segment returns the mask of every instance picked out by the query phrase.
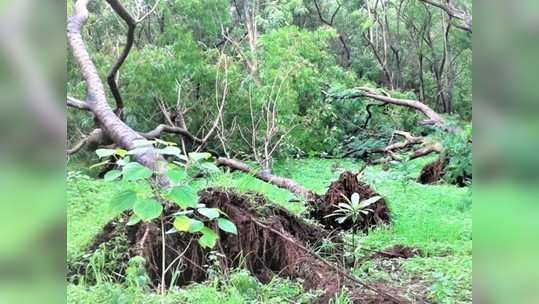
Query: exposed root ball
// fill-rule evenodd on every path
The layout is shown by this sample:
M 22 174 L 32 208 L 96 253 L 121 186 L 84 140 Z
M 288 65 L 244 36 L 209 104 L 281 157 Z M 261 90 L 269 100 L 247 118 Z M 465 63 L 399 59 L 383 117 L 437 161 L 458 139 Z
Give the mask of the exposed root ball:
M 423 168 L 419 177 L 418 182 L 422 184 L 432 184 L 437 182 L 441 180 L 444 174 L 445 168 L 450 160 L 446 156 L 441 156 L 435 161 L 427 165 Z
M 207 277 L 207 267 L 212 264 L 219 267 L 225 273 L 233 267 L 245 267 L 262 282 L 268 282 L 276 275 L 291 278 L 301 278 L 306 289 L 322 289 L 324 293 L 319 300 L 320 303 L 328 303 L 344 286 L 348 286 L 353 297 L 360 298 L 366 303 L 393 303 L 390 299 L 367 290 L 360 290 L 346 279 L 336 270 L 301 248 L 314 243 L 328 236 L 328 231 L 308 224 L 280 208 L 269 208 L 263 218 L 252 205 L 248 197 L 225 191 L 208 189 L 200 192 L 200 202 L 210 207 L 220 208 L 238 228 L 238 235 L 226 233 L 219 231 L 220 240 L 214 250 L 219 253 L 216 260 L 212 260 L 208 251 L 199 246 L 194 235 L 183 233 L 165 234 L 165 267 L 171 270 L 165 276 L 166 285 L 184 285 L 193 282 L 203 282 Z M 130 257 L 140 255 L 145 259 L 147 273 L 155 287 L 161 282 L 162 270 L 162 237 L 161 222 L 143 223 L 131 227 L 125 226 L 126 218 L 120 223 L 107 225 L 106 231 L 98 236 L 89 249 L 96 248 L 107 241 L 107 237 L 122 232 L 127 235 Z M 176 208 L 170 208 L 164 211 L 168 218 L 164 225 L 164 232 L 172 228 L 170 223 Z
M 338 208 L 338 203 L 347 203 L 347 198 L 350 199 L 353 193 L 358 193 L 361 201 L 379 195 L 374 191 L 368 185 L 358 180 L 357 175 L 350 172 L 343 172 L 337 181 L 333 182 L 324 196 L 317 199 L 314 203 L 313 209 L 311 216 L 321 222 L 326 228 L 334 229 L 335 228 L 350 229 L 355 225 L 351 220 L 347 220 L 340 224 L 335 221 L 336 217 L 327 217 L 335 212 Z M 356 228 L 366 231 L 371 227 L 384 223 L 390 223 L 390 216 L 386 201 L 383 198 L 367 208 L 373 210 L 363 217 L 362 221 L 356 224 Z

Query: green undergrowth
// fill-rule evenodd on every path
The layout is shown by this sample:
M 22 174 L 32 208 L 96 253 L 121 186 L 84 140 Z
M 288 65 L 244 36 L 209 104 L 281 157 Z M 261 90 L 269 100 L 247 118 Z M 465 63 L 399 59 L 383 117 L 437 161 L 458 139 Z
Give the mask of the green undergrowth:
M 430 157 L 402 163 L 393 163 L 367 168 L 361 177 L 388 200 L 392 218 L 392 225 L 375 229 L 367 235 L 357 233 L 356 238 L 360 244 L 356 254 L 359 259 L 368 255 L 368 250 L 382 250 L 397 244 L 412 246 L 420 249 L 422 254 L 413 258 L 393 260 L 389 266 L 375 261 L 361 263 L 352 271 L 364 280 L 375 283 L 387 283 L 415 294 L 421 294 L 428 301 L 438 303 L 471 303 L 472 235 L 472 215 L 471 188 L 460 188 L 450 185 L 422 185 L 415 182 L 422 167 L 436 158 Z M 76 258 L 106 223 L 116 216 L 108 207 L 109 200 L 120 186 L 104 182 L 71 172 L 68 179 L 68 260 Z M 227 280 L 217 280 L 172 291 L 166 297 L 166 303 L 263 303 L 309 302 L 310 296 L 303 291 L 298 283 L 280 279 L 268 285 L 261 284 L 243 271 L 233 274 L 240 280 L 251 282 L 247 292 Z M 346 170 L 357 171 L 362 167 L 362 163 L 350 160 L 312 159 L 279 161 L 274 168 L 274 174 L 291 178 L 309 189 L 321 194 L 325 192 L 330 183 Z M 264 194 L 271 202 L 284 207 L 300 217 L 304 215 L 305 203 L 286 190 L 280 189 L 239 172 L 218 174 L 197 180 L 195 184 L 198 189 L 209 187 L 222 187 L 233 188 L 242 193 L 255 192 Z M 152 292 L 132 290 L 126 286 L 105 282 L 94 285 L 68 285 L 68 299 L 70 303 L 161 303 L 161 298 Z

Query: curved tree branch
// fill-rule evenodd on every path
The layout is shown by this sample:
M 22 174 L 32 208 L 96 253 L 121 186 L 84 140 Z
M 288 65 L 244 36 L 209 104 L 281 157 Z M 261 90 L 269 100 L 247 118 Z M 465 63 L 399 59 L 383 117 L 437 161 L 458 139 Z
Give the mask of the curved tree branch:
M 116 80 L 116 76 L 120 68 L 123 64 L 128 56 L 134 42 L 134 38 L 135 30 L 137 22 L 121 4 L 116 0 L 106 0 L 114 11 L 125 21 L 128 27 L 127 37 L 125 46 L 120 56 L 114 64 L 109 73 L 107 77 L 107 81 L 113 96 L 116 102 L 116 106 L 115 113 L 121 117 L 122 117 L 123 107 L 124 109 L 124 103 L 120 93 L 118 87 Z
M 436 1 L 428 0 L 420 0 L 420 1 L 430 5 L 436 7 L 445 11 L 447 15 L 460 21 L 460 23 L 456 25 L 456 27 L 467 32 L 472 33 L 472 15 L 469 13 L 452 5 L 450 0 L 447 4 L 444 4 Z
M 332 96 L 339 99 L 351 98 L 366 97 L 386 103 L 411 108 L 420 112 L 425 115 L 428 119 L 421 121 L 422 124 L 434 125 L 441 128 L 445 127 L 445 121 L 441 115 L 436 112 L 431 108 L 427 105 L 416 100 L 402 99 L 392 97 L 387 94 L 382 94 L 377 92 L 372 89 L 363 87 L 359 87 L 354 90 L 354 92 L 345 96 Z

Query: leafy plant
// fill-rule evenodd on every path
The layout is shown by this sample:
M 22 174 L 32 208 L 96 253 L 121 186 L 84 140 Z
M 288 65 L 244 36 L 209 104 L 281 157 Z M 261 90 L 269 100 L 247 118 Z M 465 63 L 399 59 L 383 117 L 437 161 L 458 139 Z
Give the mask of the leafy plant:
M 128 221 L 128 225 L 135 225 L 141 221 L 148 222 L 160 217 L 163 212 L 163 202 L 173 203 L 179 207 L 179 211 L 175 213 L 172 223 L 174 228 L 166 233 L 190 233 L 199 235 L 198 243 L 203 247 L 211 249 L 215 246 L 220 235 L 210 227 L 214 226 L 227 233 L 237 234 L 237 229 L 234 223 L 228 219 L 224 213 L 217 208 L 209 208 L 203 204 L 198 204 L 199 197 L 192 185 L 192 176 L 202 171 L 215 171 L 219 169 L 206 160 L 212 159 L 210 153 L 190 153 L 186 155 L 173 143 L 157 139 L 153 141 L 142 140 L 136 144 L 136 148 L 131 151 L 127 151 L 120 149 L 100 149 L 96 151 L 100 158 L 111 157 L 119 168 L 108 172 L 104 175 L 104 180 L 110 182 L 120 182 L 124 184 L 124 190 L 116 194 L 111 201 L 111 209 L 116 213 L 131 211 L 131 215 Z M 136 162 L 130 161 L 130 156 L 150 147 L 154 145 L 158 153 L 174 159 L 163 174 L 170 180 L 172 186 L 165 189 L 156 186 L 154 173 L 149 169 Z
M 332 217 L 336 217 L 335 221 L 340 224 L 341 224 L 348 220 L 352 221 L 354 225 L 362 221 L 364 215 L 367 215 L 374 210 L 367 208 L 371 205 L 375 203 L 383 197 L 379 196 L 374 196 L 365 200 L 360 201 L 360 195 L 357 193 L 353 193 L 350 199 L 343 195 L 343 196 L 347 201 L 349 203 L 339 203 L 337 209 L 331 214 L 326 216 L 326 218 Z
M 335 221 L 340 224 L 344 223 L 346 221 L 351 221 L 353 225 L 352 228 L 352 247 L 353 263 L 355 268 L 356 261 L 355 254 L 356 250 L 355 235 L 358 223 L 362 221 L 364 216 L 374 211 L 368 207 L 375 203 L 383 197 L 379 196 L 374 196 L 370 198 L 360 201 L 360 195 L 357 193 L 353 193 L 350 199 L 343 195 L 342 195 L 348 203 L 339 203 L 337 209 L 331 214 L 324 217 L 327 218 L 336 217 Z

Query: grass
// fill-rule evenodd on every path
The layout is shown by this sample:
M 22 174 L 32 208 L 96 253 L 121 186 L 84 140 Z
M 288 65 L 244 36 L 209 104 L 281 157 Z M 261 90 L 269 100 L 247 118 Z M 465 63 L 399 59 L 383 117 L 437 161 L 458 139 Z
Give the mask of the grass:
M 423 165 L 433 158 L 424 158 L 401 164 L 388 164 L 385 169 L 380 166 L 370 167 L 365 170 L 363 178 L 388 200 L 394 222 L 390 226 L 379 228 L 366 235 L 357 234 L 361 248 L 381 250 L 396 244 L 418 247 L 423 252 L 422 256 L 396 262 L 391 265 L 369 262 L 360 265 L 353 271 L 366 281 L 388 283 L 396 287 L 408 287 L 411 293 L 423 293 L 428 300 L 437 303 L 471 303 L 472 235 L 472 215 L 471 192 L 468 188 L 460 188 L 449 185 L 421 185 L 414 181 Z M 115 216 L 108 207 L 108 201 L 120 186 L 92 179 L 79 174 L 70 173 L 68 181 L 68 260 L 80 255 L 85 247 L 102 226 Z M 224 285 L 213 283 L 193 285 L 186 289 L 170 291 L 166 299 L 169 303 L 282 303 L 288 300 L 308 302 L 310 295 L 302 291 L 299 284 L 281 279 L 272 284 L 264 285 L 254 282 L 245 284 L 253 288 L 242 291 L 227 278 Z M 275 174 L 289 177 L 317 193 L 324 193 L 330 183 L 344 170 L 358 171 L 362 163 L 349 160 L 304 159 L 276 163 L 274 170 Z M 284 207 L 299 215 L 303 214 L 305 207 L 303 202 L 297 202 L 291 193 L 260 181 L 248 175 L 234 172 L 218 174 L 206 180 L 196 182 L 196 188 L 201 189 L 208 186 L 230 187 L 242 192 L 259 192 L 265 195 L 274 203 Z M 68 285 L 68 299 L 70 303 L 150 303 L 161 301 L 154 293 L 133 290 L 125 286 L 105 282 L 94 286 Z M 236 276 L 247 282 L 254 279 L 240 270 Z M 339 302 L 346 303 L 346 296 L 341 296 Z M 365 251 L 359 250 L 358 256 L 365 255 Z

